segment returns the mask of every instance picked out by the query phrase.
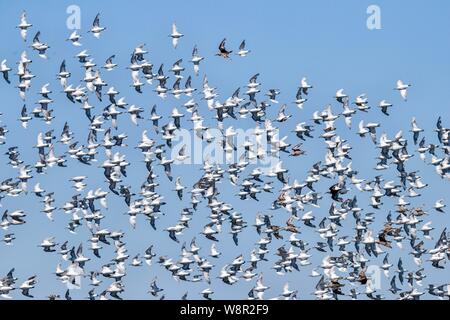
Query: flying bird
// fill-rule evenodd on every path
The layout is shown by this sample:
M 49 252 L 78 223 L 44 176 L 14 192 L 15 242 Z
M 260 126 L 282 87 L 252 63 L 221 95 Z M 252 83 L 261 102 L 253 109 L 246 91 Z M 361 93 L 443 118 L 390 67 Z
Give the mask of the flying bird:
M 27 34 L 27 30 L 31 27 L 32 27 L 32 24 L 28 23 L 27 20 L 27 15 L 26 11 L 23 11 L 20 17 L 20 22 L 17 28 L 19 28 L 20 32 L 20 34 L 23 40 L 26 41 Z
M 409 84 L 404 84 L 402 80 L 398 80 L 396 84 L 395 90 L 399 91 L 400 94 L 402 99 L 405 101 L 407 101 L 407 89 L 412 86 Z
M 91 29 L 88 31 L 90 32 L 98 39 L 100 38 L 101 32 L 102 32 L 107 28 L 105 27 L 101 27 L 100 24 L 100 13 L 98 13 L 95 17 L 93 21 Z
M 172 23 L 172 31 L 170 35 L 170 36 L 172 39 L 172 44 L 175 49 L 176 49 L 180 38 L 184 36 L 184 35 L 178 32 L 177 27 L 175 23 L 176 22 Z
M 9 84 L 11 83 L 9 79 L 9 73 L 12 69 L 7 66 L 6 63 L 7 62 L 5 58 L 1 63 L 0 66 L 0 72 L 2 72 L 4 80 Z
M 242 57 L 248 56 L 246 55 L 252 51 L 245 48 L 246 44 L 245 40 L 243 40 L 240 45 L 239 48 L 239 52 L 238 50 L 237 55 L 241 56 Z
M 225 47 L 226 38 L 224 38 L 219 45 L 219 52 L 215 54 L 218 56 L 220 56 L 226 59 L 229 59 L 232 52 L 233 51 L 228 51 Z

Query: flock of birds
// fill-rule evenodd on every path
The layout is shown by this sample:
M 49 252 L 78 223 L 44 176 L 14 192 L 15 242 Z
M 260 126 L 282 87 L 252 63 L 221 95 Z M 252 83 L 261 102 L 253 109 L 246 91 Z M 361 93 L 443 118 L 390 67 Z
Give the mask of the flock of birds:
M 312 119 L 295 125 L 291 135 L 280 138 L 274 133 L 295 119 L 287 103 L 281 106 L 275 117 L 271 117 L 269 110 L 275 108 L 280 90 L 271 88 L 263 96 L 257 74 L 251 77 L 245 87 L 244 97 L 239 88 L 227 99 L 220 99 L 217 88 L 211 86 L 204 75 L 202 88 L 192 87 L 193 76 L 199 76 L 202 58 L 196 46 L 192 52 L 193 75 L 187 75 L 180 58 L 169 70 L 175 79 L 170 87 L 162 63 L 155 74 L 144 44 L 133 50 L 128 68 L 131 75 L 131 86 L 137 93 L 187 99 L 166 118 L 158 114 L 156 105 L 149 110 L 126 102 L 117 89 L 102 79 L 102 72 L 116 72 L 115 54 L 108 58 L 103 66 L 98 67 L 86 49 L 74 57 L 86 76 L 80 81 L 72 78 L 66 60 L 62 60 L 57 78 L 67 100 L 62 102 L 79 106 L 86 117 L 87 142 L 83 144 L 74 136 L 69 118 L 58 137 L 52 124 L 53 116 L 52 82 L 42 85 L 36 105 L 31 111 L 24 103 L 18 119 L 25 131 L 30 122 L 44 121 L 46 129 L 38 135 L 34 147 L 38 161 L 33 164 L 22 158 L 20 150 L 29 146 L 29 140 L 15 146 L 8 143 L 8 126 L 0 123 L 0 145 L 8 159 L 7 164 L 18 173 L 0 182 L 0 197 L 30 197 L 43 204 L 42 212 L 52 221 L 59 210 L 68 215 L 67 231 L 75 235 L 80 228 L 88 228 L 91 236 L 76 244 L 50 236 L 37 245 L 47 254 L 58 254 L 61 259 L 53 273 L 62 283 L 74 284 L 79 277 L 90 278 L 88 299 L 120 299 L 125 289 L 122 281 L 131 267 L 159 268 L 181 282 L 199 282 L 198 291 L 185 293 L 180 299 L 215 298 L 214 285 L 217 281 L 237 287 L 242 280 L 254 283 L 250 291 L 236 298 L 261 299 L 333 299 L 365 297 L 371 299 L 419 299 L 423 294 L 442 299 L 450 298 L 449 279 L 423 286 L 427 268 L 438 271 L 445 268 L 450 256 L 449 235 L 445 226 L 432 227 L 430 216 L 445 213 L 445 202 L 441 198 L 431 207 L 411 205 L 412 198 L 420 197 L 422 188 L 430 188 L 417 171 L 409 170 L 408 161 L 417 155 L 443 179 L 450 180 L 450 130 L 438 119 L 435 130 L 436 138 L 427 136 L 414 117 L 411 122 L 410 139 L 401 130 L 392 138 L 381 132 L 382 124 L 360 120 L 354 139 L 365 139 L 379 151 L 375 168 L 380 174 L 374 177 L 368 177 L 352 168 L 351 143 L 337 134 L 336 127 L 342 124 L 353 130 L 351 119 L 355 114 L 370 115 L 368 97 L 362 93 L 353 100 L 341 89 L 334 95 L 339 111 L 333 110 L 331 104 L 313 113 Z M 189 186 L 181 175 L 173 179 L 172 170 L 175 161 L 183 161 L 191 156 L 185 145 L 173 154 L 173 141 L 179 128 L 188 128 L 206 144 L 216 144 L 229 155 L 239 148 L 246 150 L 239 159 L 223 164 L 204 159 L 200 178 Z M 148 246 L 145 252 L 131 252 L 124 240 L 125 232 L 109 230 L 102 222 L 108 211 L 107 199 L 119 198 L 126 205 L 129 224 L 135 229 L 139 219 L 148 220 L 150 237 L 163 237 L 180 245 L 180 256 L 166 256 L 163 247 Z M 70 200 L 55 199 L 54 186 L 41 184 L 39 177 L 52 171 L 70 170 L 78 164 L 75 173 L 95 164 L 103 173 L 106 187 L 88 190 L 87 175 L 74 176 L 69 180 L 75 191 Z M 20 56 L 16 71 L 4 59 L 1 64 L 4 81 L 2 92 L 16 88 L 21 98 L 26 102 L 35 76 L 32 72 L 33 61 L 25 49 Z M 283 165 L 283 157 L 301 157 L 306 154 L 301 143 L 312 139 L 324 142 L 325 156 L 313 164 L 302 178 Z M 13 269 L 0 279 L 0 297 L 11 298 L 16 290 L 26 297 L 33 298 L 33 289 L 40 284 L 38 274 L 19 281 Z M 14 245 L 14 230 L 27 222 L 28 211 L 3 209 L 1 221 L 4 245 Z M 241 213 L 221 197 L 221 189 L 236 189 L 234 202 L 271 199 L 271 207 Z M 127 161 L 125 152 L 130 149 L 138 149 L 145 165 L 143 181 L 125 184 L 128 168 L 142 164 Z M 297 272 L 296 283 L 285 283 L 282 292 L 274 292 L 263 278 L 262 265 L 270 265 L 268 270 L 280 276 Z M 127 141 L 128 134 L 118 132 L 118 123 L 127 121 L 126 113 L 134 124 L 152 128 L 141 132 L 141 141 Z M 255 139 L 237 146 L 234 140 L 239 121 L 253 121 Z M 165 214 L 165 203 L 176 199 L 183 207 L 177 221 L 162 227 L 158 220 Z M 297 111 L 304 107 L 315 88 L 303 77 L 293 102 Z M 220 58 L 244 57 L 250 54 L 244 40 L 235 52 L 226 48 L 226 39 L 222 39 L 216 55 Z M 367 271 L 369 264 L 378 266 L 391 285 L 387 290 L 378 289 Z M 51 46 L 43 41 L 45 35 L 37 31 L 32 39 L 30 48 L 43 60 Z M 227 233 L 235 245 L 236 259 L 223 262 L 220 256 Z M 161 288 L 156 277 L 149 284 L 149 297 L 163 299 L 172 288 Z M 24 41 L 28 41 L 28 33 L 34 29 L 24 11 L 17 26 Z M 280 160 L 267 170 L 254 166 L 251 161 L 279 154 Z M 98 39 L 105 30 L 97 14 L 89 32 Z M 173 23 L 170 36 L 173 48 L 177 48 L 183 36 Z M 394 87 L 405 102 L 410 85 L 399 80 Z M 239 241 L 242 234 L 255 239 L 253 248 L 241 248 Z M 74 30 L 67 39 L 70 45 L 81 46 L 81 35 Z M 377 106 L 386 115 L 396 109 L 386 99 Z M 308 276 L 302 271 L 318 255 L 321 261 Z M 68 288 L 65 293 L 48 292 L 48 299 L 72 298 Z M 310 290 L 302 285 L 306 277 L 317 278 L 316 286 Z M 101 254 L 105 246 L 113 247 L 115 254 L 111 261 Z M 209 221 L 203 226 L 190 220 L 206 213 Z M 194 228 L 199 236 L 185 240 L 182 232 Z M 210 134 L 212 127 L 224 132 L 220 141 Z M 89 264 L 96 259 L 105 261 L 100 269 L 92 269 Z M 162 195 L 160 185 L 171 185 L 172 194 Z M 204 126 L 204 116 L 213 116 L 214 126 Z M 395 202 L 395 209 L 386 213 L 384 203 Z M 383 172 L 395 172 L 396 179 L 384 179 Z M 397 249 L 403 252 L 395 262 L 390 258 Z M 198 246 L 198 237 L 204 238 L 209 247 Z M 362 208 L 358 199 L 366 195 L 369 200 Z M 414 267 L 406 268 L 403 263 L 410 258 Z M 330 200 L 329 209 L 320 205 Z M 12 83 L 15 75 L 19 79 L 15 87 Z M 4 109 L 7 113 L 14 112 L 14 108 Z M 313 236 L 301 236 L 311 231 Z M 86 254 L 86 245 L 92 253 Z

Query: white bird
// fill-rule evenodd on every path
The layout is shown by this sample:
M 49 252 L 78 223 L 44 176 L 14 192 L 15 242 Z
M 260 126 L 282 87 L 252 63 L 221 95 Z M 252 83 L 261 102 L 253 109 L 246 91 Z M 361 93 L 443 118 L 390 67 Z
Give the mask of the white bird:
M 418 127 L 417 122 L 415 117 L 413 117 L 411 121 L 411 125 L 412 127 L 411 132 L 413 132 L 413 140 L 414 144 L 417 144 L 420 132 L 423 132 L 424 130 Z
M 39 181 L 38 183 L 36 183 L 33 189 L 33 192 L 36 196 L 41 197 L 42 197 L 45 192 L 45 190 L 41 188 Z
M 404 101 L 407 101 L 407 89 L 412 86 L 409 84 L 404 84 L 402 80 L 398 80 L 396 84 L 395 90 L 397 90 L 399 91 L 401 96 Z
M 208 300 L 212 300 L 211 299 L 209 296 L 213 294 L 215 292 L 209 288 L 206 289 L 201 292 L 201 293 L 204 298 Z
M 263 277 L 261 273 L 257 278 L 255 287 L 252 289 L 257 292 L 257 295 L 258 299 L 263 299 L 263 296 L 264 292 L 270 288 L 269 286 L 265 286 L 263 283 Z
M 221 254 L 216 248 L 216 244 L 214 243 L 212 243 L 210 250 L 210 256 L 214 258 L 218 258 Z
M 39 246 L 43 248 L 45 250 L 43 251 L 49 252 L 56 251 L 52 248 L 54 247 L 58 244 L 54 242 L 55 238 L 56 237 L 50 237 L 45 239 L 44 239 Z
M 197 77 L 199 73 L 199 65 L 202 60 L 204 60 L 204 57 L 199 56 L 197 46 L 194 46 L 192 53 L 192 57 L 190 61 L 193 63 L 194 68 L 194 72 Z
M 13 70 L 6 65 L 7 60 L 5 59 L 1 61 L 0 68 L 0 72 L 2 72 L 3 76 L 3 77 L 8 84 L 10 83 L 9 77 L 9 73 L 8 72 Z
M 181 201 L 183 196 L 183 191 L 185 188 L 181 183 L 181 177 L 177 177 L 176 180 L 175 185 L 175 189 L 174 189 L 177 193 L 178 196 Z
M 430 233 L 435 228 L 431 227 L 432 221 L 430 221 L 426 223 L 421 227 L 420 231 L 423 232 L 425 240 L 426 239 L 431 240 Z
M 434 205 L 434 209 L 440 212 L 444 212 L 444 210 L 443 210 L 446 206 L 446 204 L 445 204 L 443 199 L 439 199 L 441 200 L 437 200 Z
M 177 31 L 177 27 L 175 23 L 175 21 L 172 25 L 172 31 L 170 35 L 169 35 L 172 39 L 172 44 L 174 48 L 176 48 L 178 44 L 179 39 L 184 36 L 184 35 L 180 33 Z
M 190 157 L 186 152 L 186 144 L 184 144 L 179 150 L 176 157 L 176 160 L 182 162 Z
M 308 95 L 308 93 L 309 89 L 313 88 L 313 86 L 309 84 L 308 83 L 306 77 L 303 77 L 301 80 L 299 89 L 300 88 L 303 94 Z
M 26 41 L 27 31 L 32 25 L 33 24 L 28 23 L 26 17 L 27 15 L 25 11 L 23 11 L 20 17 L 20 22 L 18 26 L 16 27 L 20 29 L 20 34 L 23 40 Z
M 37 283 L 37 279 L 36 276 L 32 276 L 22 283 L 19 288 L 22 290 L 22 294 L 25 296 L 32 298 L 33 298 L 29 291 L 34 288 Z
M 392 104 L 386 101 L 387 100 L 382 100 L 379 104 L 379 108 L 381 109 L 384 114 L 389 115 L 387 111 L 388 109 L 388 108 L 392 107 Z
M 81 46 L 82 44 L 78 41 L 81 39 L 81 35 L 78 34 L 76 29 L 68 36 L 70 37 L 66 40 L 72 42 L 72 45 L 77 46 Z
M 289 283 L 286 283 L 283 287 L 283 291 L 282 296 L 287 299 L 288 298 L 294 293 L 294 291 L 289 289 Z
M 358 109 L 358 110 L 362 111 L 367 112 L 368 108 L 369 110 L 370 108 L 368 105 L 368 99 L 366 96 L 366 94 L 362 94 L 358 96 L 357 96 L 354 102 L 356 105 Z
M 344 89 L 338 89 L 334 97 L 338 102 L 345 104 L 348 98 L 348 95 L 344 93 Z

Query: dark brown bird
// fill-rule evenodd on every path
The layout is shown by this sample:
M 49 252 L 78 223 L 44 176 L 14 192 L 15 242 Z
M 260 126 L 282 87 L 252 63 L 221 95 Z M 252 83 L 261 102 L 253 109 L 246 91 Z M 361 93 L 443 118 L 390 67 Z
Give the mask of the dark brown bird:
M 277 199 L 278 204 L 283 205 L 284 205 L 284 202 L 286 198 L 285 196 L 286 192 L 281 192 Z
M 392 223 L 390 222 L 389 222 L 385 224 L 381 233 L 382 233 L 385 235 L 393 236 L 397 236 L 400 234 L 401 230 L 400 228 L 396 228 L 392 227 Z
M 302 150 L 301 147 L 302 144 L 300 143 L 292 147 L 292 148 L 290 156 L 294 156 L 294 157 L 298 156 L 306 154 L 304 153 L 306 152 Z
M 378 236 L 378 240 L 376 242 L 381 245 L 385 246 L 389 248 L 391 248 L 391 241 L 390 241 L 385 238 L 386 234 L 387 233 L 381 232 Z
M 414 215 L 419 216 L 421 216 L 427 213 L 422 209 L 424 208 L 420 207 L 416 207 L 418 208 L 414 208 L 413 210 Z
M 294 224 L 294 218 L 292 216 L 287 220 L 286 224 L 287 226 L 283 229 L 285 230 L 294 233 L 299 233 L 298 229 L 297 228 Z
M 341 190 L 338 183 L 333 185 L 329 188 L 329 193 L 331 194 L 331 198 L 336 201 L 341 202 L 341 199 L 339 198 L 339 194 Z
M 270 230 L 276 239 L 283 239 L 283 237 L 279 232 L 283 230 L 281 227 L 275 225 L 271 225 L 268 229 Z
M 284 247 L 283 246 L 279 248 L 278 248 L 276 253 L 274 254 L 278 256 L 279 256 L 284 260 L 286 260 L 289 254 L 288 253 Z
M 358 282 L 359 282 L 364 285 L 367 283 L 368 279 L 366 275 L 364 270 L 361 270 L 358 276 Z
M 328 286 L 332 291 L 335 295 L 342 295 L 341 287 L 345 286 L 337 281 L 339 280 L 333 280 L 335 279 L 331 280 Z
M 393 229 L 392 224 L 393 223 L 389 222 L 384 224 L 382 233 L 387 234 L 391 233 L 392 232 L 394 228 Z
M 233 52 L 231 51 L 226 50 L 225 45 L 225 43 L 226 39 L 224 38 L 221 42 L 219 46 L 219 53 L 216 53 L 217 56 L 220 56 L 226 59 L 230 58 L 230 54 Z
M 404 205 L 399 205 L 397 209 L 396 208 L 396 212 L 401 213 L 399 214 L 403 214 L 407 212 L 408 212 L 408 208 Z

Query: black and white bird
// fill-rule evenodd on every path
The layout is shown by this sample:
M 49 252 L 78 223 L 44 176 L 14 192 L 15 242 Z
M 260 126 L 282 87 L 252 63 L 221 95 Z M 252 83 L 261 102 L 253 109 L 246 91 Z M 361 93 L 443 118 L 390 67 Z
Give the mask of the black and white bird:
M 192 56 L 191 61 L 193 64 L 194 68 L 194 72 L 197 77 L 199 74 L 199 65 L 202 60 L 204 60 L 204 57 L 202 57 L 198 54 L 198 50 L 197 46 L 194 46 L 192 53 Z
M 95 17 L 93 21 L 91 29 L 88 31 L 90 32 L 98 39 L 99 39 L 101 34 L 105 29 L 106 31 L 106 27 L 101 27 L 100 24 L 100 13 L 98 13 Z
M 9 73 L 12 69 L 7 66 L 6 62 L 7 62 L 5 58 L 1 63 L 0 66 L 0 72 L 2 72 L 3 77 L 5 81 L 9 84 L 11 83 L 9 79 Z
M 79 46 L 83 45 L 78 41 L 81 39 L 81 35 L 78 34 L 77 30 L 74 30 L 69 36 L 67 39 L 67 41 L 71 41 L 72 45 L 77 46 Z
M 106 59 L 104 66 L 102 67 L 108 71 L 112 71 L 116 66 L 117 68 L 117 64 L 113 62 L 113 60 L 115 57 L 115 55 L 110 56 L 108 59 Z
M 34 50 L 38 51 L 38 55 L 42 58 L 47 60 L 46 51 L 49 47 L 50 48 L 47 44 L 40 41 L 40 31 L 38 31 L 35 35 L 32 41 L 32 45 L 31 46 Z
M 244 47 L 246 47 L 246 43 L 244 39 L 239 46 L 239 52 L 238 50 L 237 55 L 241 56 L 242 57 L 248 56 L 246 55 L 252 51 L 250 50 L 248 50 Z

